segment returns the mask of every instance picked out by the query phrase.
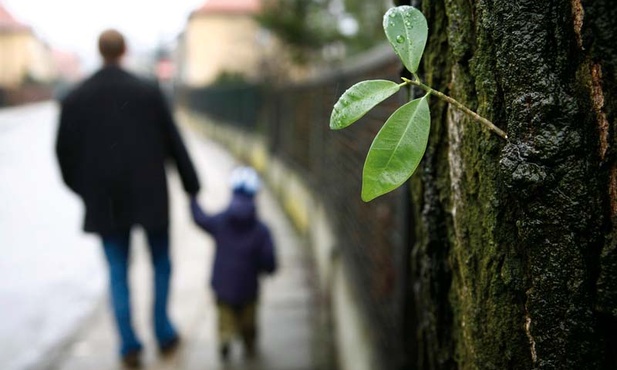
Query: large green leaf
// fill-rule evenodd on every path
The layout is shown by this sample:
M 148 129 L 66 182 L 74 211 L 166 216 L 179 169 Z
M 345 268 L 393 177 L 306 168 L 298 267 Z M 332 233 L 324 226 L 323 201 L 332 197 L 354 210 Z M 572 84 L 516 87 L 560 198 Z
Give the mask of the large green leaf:
M 418 10 L 411 6 L 398 6 L 388 10 L 384 16 L 383 21 L 383 27 L 387 37 L 395 52 L 409 71 L 413 73 L 417 71 L 425 46 L 427 40 L 428 32 L 427 22 L 423 14 Z
M 409 102 L 398 109 L 388 119 L 375 138 L 370 148 L 364 165 L 361 197 L 366 202 L 391 191 L 399 187 L 413 174 L 424 154 L 427 145 L 430 128 L 430 113 L 428 103 L 428 94 L 423 97 Z
M 330 128 L 334 130 L 344 128 L 350 125 L 362 117 L 370 110 L 378 104 L 399 91 L 400 86 L 394 82 L 385 80 L 370 80 L 358 83 L 346 90 L 334 106 L 330 120 Z

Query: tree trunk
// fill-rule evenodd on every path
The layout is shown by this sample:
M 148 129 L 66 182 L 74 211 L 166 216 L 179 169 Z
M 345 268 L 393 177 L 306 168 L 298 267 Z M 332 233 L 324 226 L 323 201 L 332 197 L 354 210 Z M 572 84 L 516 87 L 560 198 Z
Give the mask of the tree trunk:
M 415 369 L 617 369 L 617 175 L 615 121 L 617 110 L 617 9 L 612 0 L 518 0 L 424 0 L 420 7 L 429 21 L 429 40 L 423 60 L 422 79 L 429 85 L 454 97 L 496 124 L 508 134 L 509 140 L 500 139 L 453 107 L 431 97 L 432 127 L 430 141 L 421 169 L 411 180 L 415 243 L 411 262 L 415 297 Z

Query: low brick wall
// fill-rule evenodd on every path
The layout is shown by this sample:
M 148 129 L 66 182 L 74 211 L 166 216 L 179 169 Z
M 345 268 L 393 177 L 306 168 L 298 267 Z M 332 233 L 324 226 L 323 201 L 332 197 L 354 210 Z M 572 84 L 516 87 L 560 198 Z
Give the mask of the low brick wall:
M 53 88 L 48 86 L 31 85 L 33 86 L 24 86 L 16 88 L 6 89 L 0 88 L 0 107 L 9 106 L 13 106 L 47 100 L 51 99 L 53 96 Z

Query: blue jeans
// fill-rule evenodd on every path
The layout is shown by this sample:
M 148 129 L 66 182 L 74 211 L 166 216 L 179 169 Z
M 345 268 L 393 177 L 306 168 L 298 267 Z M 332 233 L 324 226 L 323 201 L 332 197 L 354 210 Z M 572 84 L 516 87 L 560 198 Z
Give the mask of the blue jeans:
M 129 240 L 130 231 L 109 235 L 102 236 L 103 247 L 109 268 L 111 302 L 121 342 L 120 353 L 124 355 L 133 351 L 138 351 L 142 349 L 142 345 L 133 328 L 129 287 L 128 271 L 130 252 Z M 153 315 L 153 322 L 156 336 L 159 346 L 164 346 L 172 341 L 177 337 L 177 333 L 169 319 L 167 309 L 171 271 L 171 265 L 169 255 L 169 236 L 167 230 L 158 232 L 146 232 L 154 271 L 153 275 L 155 296 Z

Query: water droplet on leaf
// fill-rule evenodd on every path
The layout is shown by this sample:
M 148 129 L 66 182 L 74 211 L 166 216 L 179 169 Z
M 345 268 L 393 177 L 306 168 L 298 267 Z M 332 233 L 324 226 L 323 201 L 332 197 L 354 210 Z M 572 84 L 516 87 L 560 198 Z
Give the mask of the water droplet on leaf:
M 405 41 L 405 37 L 402 35 L 398 35 L 396 38 L 396 42 L 399 43 L 399 44 L 404 42 Z

